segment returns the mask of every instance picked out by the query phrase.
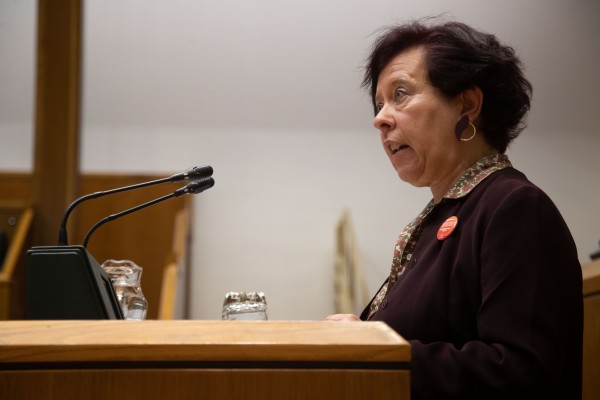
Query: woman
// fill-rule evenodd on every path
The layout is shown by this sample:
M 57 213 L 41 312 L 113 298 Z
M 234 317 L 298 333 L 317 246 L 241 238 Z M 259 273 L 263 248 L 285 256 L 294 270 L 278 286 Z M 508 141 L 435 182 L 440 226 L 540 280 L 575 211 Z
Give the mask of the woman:
M 520 172 L 513 168 L 505 153 L 508 145 L 524 129 L 523 120 L 530 107 L 531 86 L 523 75 L 519 61 L 511 48 L 502 44 L 492 35 L 479 32 L 461 23 L 448 23 L 432 26 L 420 22 L 390 28 L 376 42 L 368 62 L 364 83 L 370 90 L 375 112 L 374 126 L 379 130 L 384 149 L 401 180 L 419 187 L 429 186 L 434 197 L 420 215 L 401 232 L 395 248 L 390 276 L 361 315 L 360 320 L 384 321 L 411 343 L 411 390 L 413 399 L 581 399 L 582 305 L 581 272 L 574 242 L 566 225 L 552 201 Z M 335 321 L 358 321 L 355 315 L 337 314 L 326 318 Z

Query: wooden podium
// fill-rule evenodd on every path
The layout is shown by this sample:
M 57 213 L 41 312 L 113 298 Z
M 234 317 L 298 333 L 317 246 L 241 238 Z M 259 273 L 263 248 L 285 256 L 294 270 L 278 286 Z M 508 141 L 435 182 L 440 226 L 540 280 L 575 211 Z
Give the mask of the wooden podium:
M 582 266 L 584 306 L 583 364 L 583 400 L 596 400 L 600 399 L 600 292 L 600 258 L 593 261 Z
M 409 374 L 410 348 L 407 342 L 382 322 L 237 321 L 130 321 L 0 321 L 0 399 L 267 399 L 324 399 L 410 399 L 410 378 Z

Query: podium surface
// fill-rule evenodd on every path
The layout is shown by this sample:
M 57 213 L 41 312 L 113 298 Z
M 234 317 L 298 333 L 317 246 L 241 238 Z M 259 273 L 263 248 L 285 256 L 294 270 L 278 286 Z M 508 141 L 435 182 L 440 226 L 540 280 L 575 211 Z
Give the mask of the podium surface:
M 409 399 L 410 378 L 409 374 L 410 348 L 407 342 L 382 322 L 239 321 L 0 321 L 0 398 L 39 399 L 105 398 L 152 399 L 233 399 L 237 398 L 252 399 Z

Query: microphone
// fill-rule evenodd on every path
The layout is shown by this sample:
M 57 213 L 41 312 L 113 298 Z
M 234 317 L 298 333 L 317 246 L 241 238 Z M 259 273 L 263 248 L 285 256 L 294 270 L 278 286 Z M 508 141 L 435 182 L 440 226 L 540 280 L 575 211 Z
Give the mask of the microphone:
M 185 180 L 198 179 L 212 176 L 213 172 L 213 168 L 210 166 L 203 166 L 201 167 L 195 166 L 183 172 L 173 175 L 169 178 L 171 182 L 176 182 L 181 180 Z
M 94 199 L 108 195 L 136 189 L 164 183 L 175 182 L 187 180 L 206 178 L 212 176 L 213 172 L 213 168 L 210 166 L 196 166 L 186 170 L 186 171 L 173 175 L 169 177 L 119 188 L 96 192 L 83 196 L 79 198 L 69 205 L 63 216 L 59 229 L 58 246 L 64 246 L 68 245 L 68 240 L 66 227 L 68 218 L 69 216 L 76 206 L 85 201 L 90 199 Z
M 188 194 L 198 194 L 214 186 L 214 178 L 206 178 L 202 179 L 194 180 L 187 185 L 183 187 L 176 190 L 173 194 L 174 197 L 177 197 Z
M 109 215 L 98 222 L 89 230 L 84 239 L 82 246 L 86 248 L 91 236 L 99 227 L 108 222 L 131 213 L 158 203 L 171 198 L 178 197 L 189 194 L 198 194 L 214 186 L 214 179 L 211 177 L 207 177 L 201 179 L 195 180 L 183 187 L 178 189 L 174 192 L 150 201 L 126 210 L 118 213 Z
M 27 307 L 26 311 L 27 319 L 45 320 L 52 319 L 123 319 L 123 314 L 109 276 L 85 247 L 94 231 L 106 222 L 167 199 L 189 194 L 200 193 L 214 185 L 213 177 L 204 177 L 193 181 L 170 194 L 106 218 L 97 223 L 87 234 L 83 245 L 66 245 L 66 232 L 64 232 L 65 245 L 32 247 L 27 253 Z M 212 174 L 212 168 L 208 167 L 200 168 L 196 167 L 171 177 L 115 190 L 97 193 L 103 195 L 173 180 L 193 179 L 194 176 Z M 75 205 L 89 198 L 95 198 L 88 196 L 76 201 Z

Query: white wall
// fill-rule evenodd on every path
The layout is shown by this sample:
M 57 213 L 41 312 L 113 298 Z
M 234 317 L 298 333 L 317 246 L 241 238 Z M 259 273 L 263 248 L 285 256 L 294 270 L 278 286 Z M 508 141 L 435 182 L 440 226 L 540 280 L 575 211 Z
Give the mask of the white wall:
M 497 35 L 512 45 L 522 57 L 534 87 L 533 109 L 528 128 L 508 152 L 513 163 L 553 197 L 573 232 L 583 263 L 598 246 L 600 220 L 595 201 L 600 195 L 596 177 L 600 163 L 595 153 L 600 149 L 598 101 L 595 95 L 600 92 L 596 71 L 600 70 L 599 28 L 596 23 L 600 8 L 596 0 L 565 2 L 558 0 L 508 0 L 491 4 L 473 0 L 406 2 L 395 0 L 279 0 L 210 0 L 104 0 L 85 3 L 84 115 L 82 168 L 87 172 L 114 171 L 171 173 L 198 164 L 211 164 L 215 170 L 216 186 L 196 198 L 193 274 L 193 318 L 219 318 L 224 293 L 231 290 L 265 290 L 272 319 L 319 319 L 333 311 L 332 280 L 335 223 L 345 208 L 351 210 L 372 293 L 388 273 L 396 235 L 422 208 L 431 196 L 427 189 L 415 189 L 398 180 L 379 144 L 378 135 L 372 127 L 368 97 L 360 88 L 361 66 L 377 28 L 397 21 L 444 13 Z M 0 144 L 0 169 L 14 168 L 14 150 Z M 0 12 L 0 50 L 3 60 L 11 46 L 2 39 L 2 30 L 15 29 L 12 22 L 3 26 Z M 17 129 L 4 128 L 0 133 L 17 142 Z M 0 110 L 0 127 L 16 122 Z M 30 157 L 26 150 L 18 148 L 19 160 Z M 8 95 L 0 93 L 0 105 L 8 104 Z
M 31 169 L 33 152 L 34 69 L 36 2 L 31 0 L 17 2 L 5 0 L 0 0 L 0 171 L 27 171 Z

